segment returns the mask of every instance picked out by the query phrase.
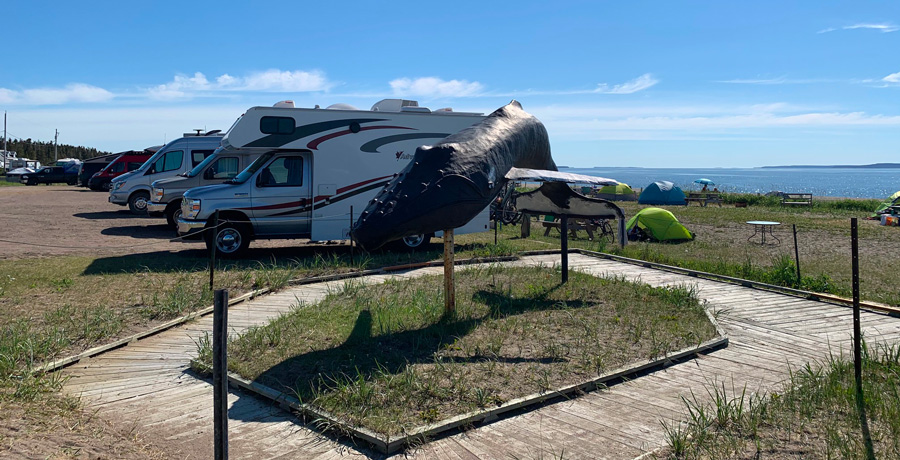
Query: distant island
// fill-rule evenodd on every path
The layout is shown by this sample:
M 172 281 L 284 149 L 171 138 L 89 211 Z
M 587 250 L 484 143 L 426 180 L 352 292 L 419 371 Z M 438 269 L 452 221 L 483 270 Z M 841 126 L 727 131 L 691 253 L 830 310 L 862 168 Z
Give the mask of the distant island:
M 762 166 L 763 169 L 770 168 L 774 169 L 797 168 L 847 168 L 870 169 L 885 169 L 900 168 L 900 163 L 874 163 L 876 164 L 862 165 L 795 165 L 773 166 Z

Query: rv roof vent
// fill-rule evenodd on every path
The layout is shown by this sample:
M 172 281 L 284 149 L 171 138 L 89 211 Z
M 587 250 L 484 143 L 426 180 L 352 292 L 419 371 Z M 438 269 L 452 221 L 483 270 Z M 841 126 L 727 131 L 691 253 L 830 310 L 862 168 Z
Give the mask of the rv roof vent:
M 395 112 L 400 112 L 401 108 L 410 107 L 417 107 L 418 105 L 417 101 L 412 100 L 394 99 L 384 99 L 374 104 L 371 109 L 372 111 Z
M 444 108 L 437 109 L 433 112 L 453 112 L 453 109 L 449 107 L 446 107 Z
M 401 112 L 405 112 L 426 113 L 431 113 L 430 109 L 426 108 L 427 107 L 407 106 L 403 106 L 405 107 L 401 107 Z
M 285 101 L 280 101 L 274 104 L 273 107 L 280 108 L 295 108 L 294 102 L 291 100 L 283 100 Z
M 359 110 L 359 109 L 349 104 L 343 103 L 336 103 L 326 107 L 326 109 L 337 110 Z

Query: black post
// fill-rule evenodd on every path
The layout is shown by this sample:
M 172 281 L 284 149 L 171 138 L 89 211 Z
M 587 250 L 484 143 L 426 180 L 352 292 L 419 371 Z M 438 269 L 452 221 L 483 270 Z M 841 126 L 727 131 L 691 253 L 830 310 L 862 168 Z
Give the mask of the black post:
M 860 321 L 859 292 L 858 237 L 857 218 L 851 218 L 851 240 L 852 282 L 853 308 L 853 330 L 854 364 L 855 376 L 858 389 L 861 385 L 861 340 L 860 336 L 861 332 Z
M 228 290 L 215 290 L 213 325 L 213 357 L 214 415 L 214 459 L 219 460 L 227 460 L 228 456 L 228 391 L 227 368 L 227 322 Z
M 799 258 L 798 245 L 797 235 L 796 224 L 792 224 L 793 229 L 793 233 L 795 254 L 795 259 L 797 278 L 797 288 L 801 288 L 801 274 Z
M 213 232 L 208 236 L 211 240 L 209 260 L 209 288 L 211 292 L 214 288 L 214 281 L 215 261 L 218 226 L 219 210 L 214 211 L 212 226 L 208 228 Z
M 564 214 L 561 218 L 561 249 L 562 279 L 562 283 L 566 283 L 568 279 L 568 217 Z
M 494 222 L 494 241 L 495 247 L 498 243 L 498 230 L 500 223 L 500 221 L 495 219 Z
M 858 239 L 858 223 L 857 218 L 851 218 L 851 244 L 852 276 L 853 316 L 853 327 L 854 367 L 856 390 L 856 401 L 866 452 L 866 459 L 875 460 L 874 448 L 867 420 L 862 383 L 861 338 L 860 309 L 859 276 Z
M 354 253 L 353 249 L 354 245 L 352 234 L 352 230 L 354 221 L 353 216 L 353 207 L 351 204 L 350 209 L 350 229 L 348 232 L 348 236 L 350 240 L 350 263 L 352 267 L 354 263 Z

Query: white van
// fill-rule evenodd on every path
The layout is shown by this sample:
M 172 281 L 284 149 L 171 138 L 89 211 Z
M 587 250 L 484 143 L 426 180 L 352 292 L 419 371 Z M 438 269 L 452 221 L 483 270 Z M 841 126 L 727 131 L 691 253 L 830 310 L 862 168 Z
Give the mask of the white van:
M 177 219 L 181 217 L 181 202 L 183 193 L 189 189 L 207 185 L 219 184 L 232 179 L 241 171 L 250 165 L 262 152 L 258 150 L 226 150 L 220 147 L 213 154 L 189 171 L 172 177 L 155 181 L 151 184 L 151 201 L 147 207 L 148 215 L 153 216 L 165 216 L 170 227 L 175 228 Z
M 223 136 L 219 129 L 205 133 L 187 133 L 181 138 L 176 139 L 168 143 L 151 157 L 138 169 L 113 179 L 110 186 L 109 202 L 123 206 L 127 205 L 132 213 L 140 215 L 147 213 L 147 205 L 150 201 L 152 182 L 188 171 L 199 164 L 219 147 Z

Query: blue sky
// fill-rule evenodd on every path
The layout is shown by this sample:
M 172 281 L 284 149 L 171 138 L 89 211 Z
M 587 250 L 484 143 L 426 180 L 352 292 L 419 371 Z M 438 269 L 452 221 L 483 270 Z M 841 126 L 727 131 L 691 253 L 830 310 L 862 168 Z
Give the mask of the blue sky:
M 8 131 L 13 137 L 51 140 L 57 128 L 60 142 L 117 151 L 160 144 L 194 128 L 227 129 L 246 108 L 290 99 L 305 107 L 343 102 L 365 109 L 384 97 L 418 99 L 423 106 L 487 113 L 515 98 L 547 125 L 556 163 L 569 166 L 740 167 L 786 164 L 858 164 L 900 161 L 900 2 L 483 2 L 277 2 L 264 6 L 257 2 L 60 2 L 30 1 L 5 4 L 4 62 L 0 69 L 0 110 L 8 111 Z

